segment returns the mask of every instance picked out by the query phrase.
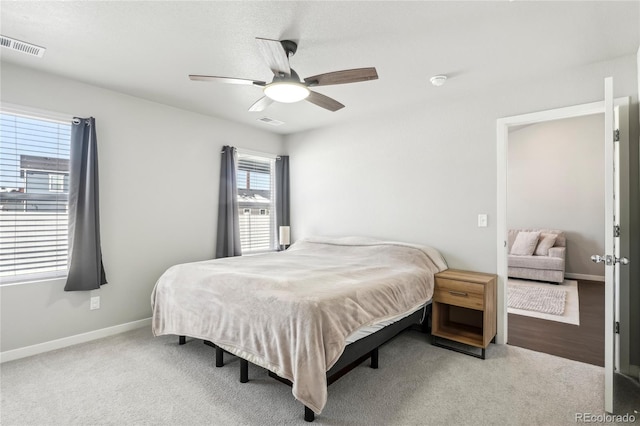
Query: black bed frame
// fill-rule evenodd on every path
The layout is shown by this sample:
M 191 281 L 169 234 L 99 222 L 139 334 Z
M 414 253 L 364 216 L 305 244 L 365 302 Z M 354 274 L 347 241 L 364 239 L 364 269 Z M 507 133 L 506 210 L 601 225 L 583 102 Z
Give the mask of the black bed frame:
M 370 368 L 378 369 L 378 348 L 404 330 L 419 325 L 422 332 L 428 332 L 428 318 L 430 318 L 431 305 L 430 301 L 425 307 L 396 322 L 389 325 L 380 330 L 354 342 L 346 346 L 341 356 L 327 372 L 327 387 L 367 359 L 371 359 Z M 215 348 L 215 367 L 222 367 L 224 363 L 223 355 L 225 351 L 210 341 L 204 340 L 205 344 Z M 248 361 L 240 357 L 240 383 L 248 383 Z M 313 422 L 315 418 L 315 413 L 304 405 L 304 421 Z M 269 376 L 281 382 L 291 386 L 292 382 L 269 371 Z M 179 345 L 186 344 L 186 336 L 179 336 Z

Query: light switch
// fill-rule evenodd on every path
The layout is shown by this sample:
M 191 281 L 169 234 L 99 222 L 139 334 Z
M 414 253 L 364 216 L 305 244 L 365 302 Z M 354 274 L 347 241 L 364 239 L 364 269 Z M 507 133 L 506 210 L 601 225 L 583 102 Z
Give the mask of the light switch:
M 90 298 L 90 310 L 100 309 L 100 296 L 95 296 Z
M 487 214 L 478 214 L 478 227 L 487 227 L 488 225 L 488 219 Z

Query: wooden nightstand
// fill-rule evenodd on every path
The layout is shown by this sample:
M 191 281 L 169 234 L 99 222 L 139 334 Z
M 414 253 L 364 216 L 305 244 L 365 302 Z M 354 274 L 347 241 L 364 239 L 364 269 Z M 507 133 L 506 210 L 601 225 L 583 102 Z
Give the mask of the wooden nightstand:
M 485 350 L 496 334 L 496 275 L 476 272 L 449 269 L 435 274 L 435 285 L 432 308 L 432 344 L 450 349 L 470 355 L 485 359 Z M 481 349 L 481 355 L 455 347 L 444 345 L 438 342 L 438 337 L 476 347 Z

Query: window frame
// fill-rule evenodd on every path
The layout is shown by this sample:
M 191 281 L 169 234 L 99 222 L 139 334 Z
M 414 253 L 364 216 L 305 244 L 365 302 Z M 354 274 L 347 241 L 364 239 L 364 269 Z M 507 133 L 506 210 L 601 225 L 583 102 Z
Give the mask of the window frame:
M 49 192 L 60 193 L 64 193 L 64 175 L 57 173 L 48 173 L 49 185 Z
M 238 184 L 238 207 L 239 217 L 242 222 L 243 216 L 247 215 L 246 210 L 250 209 L 249 216 L 264 217 L 268 218 L 270 226 L 269 235 L 270 239 L 269 248 L 264 248 L 248 249 L 242 245 L 243 235 L 242 237 L 243 228 L 241 225 L 240 229 L 240 236 L 242 251 L 242 255 L 247 255 L 278 251 L 276 209 L 276 185 L 275 181 L 276 177 L 275 163 L 279 157 L 274 154 L 259 152 L 238 148 L 236 150 L 237 155 L 236 176 L 238 175 L 241 158 L 249 159 L 253 158 L 270 163 L 270 201 L 268 205 L 256 207 L 249 207 L 241 205 L 240 194 L 242 190 Z M 261 209 L 267 212 L 265 214 L 260 214 Z M 253 213 L 254 209 L 256 212 L 255 216 Z
M 4 113 L 43 121 L 47 121 L 55 123 L 73 125 L 74 115 L 20 105 L 4 102 L 0 102 L 0 113 Z M 64 279 L 68 274 L 68 257 L 66 267 L 67 268 L 50 271 L 41 271 L 0 277 L 0 286 L 24 284 L 38 282 Z M 62 184 L 64 193 L 64 176 L 62 176 Z M 67 220 L 67 231 L 69 225 Z

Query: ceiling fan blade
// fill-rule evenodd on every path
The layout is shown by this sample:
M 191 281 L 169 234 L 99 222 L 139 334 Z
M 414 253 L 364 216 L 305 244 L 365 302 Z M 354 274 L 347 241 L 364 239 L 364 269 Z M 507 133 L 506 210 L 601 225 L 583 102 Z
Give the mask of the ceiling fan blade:
M 362 68 L 338 71 L 321 74 L 305 78 L 305 82 L 310 86 L 318 86 L 342 84 L 379 79 L 375 67 L 369 67 L 367 68 Z
M 268 96 L 264 96 L 261 98 L 252 105 L 249 109 L 250 112 L 259 112 L 264 110 L 275 101 L 271 100 L 273 99 L 266 97 Z
M 313 91 L 310 91 L 310 93 L 306 100 L 316 105 L 326 109 L 330 111 L 334 112 L 344 107 L 344 105 L 337 101 L 329 97 Z
M 266 82 L 247 79 L 232 78 L 226 77 L 213 76 L 205 75 L 189 75 L 190 80 L 197 81 L 213 81 L 230 84 L 248 85 L 265 86 Z
M 288 56 L 281 42 L 277 40 L 273 40 L 261 38 L 256 38 L 260 51 L 265 60 L 275 76 L 283 73 L 289 76 L 291 73 Z

